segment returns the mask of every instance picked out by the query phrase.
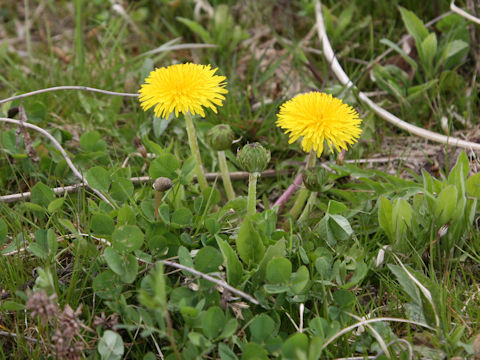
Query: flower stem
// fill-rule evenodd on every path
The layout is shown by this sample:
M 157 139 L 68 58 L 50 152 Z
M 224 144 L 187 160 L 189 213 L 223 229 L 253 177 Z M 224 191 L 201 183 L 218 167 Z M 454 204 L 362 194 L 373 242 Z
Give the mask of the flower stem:
M 198 144 L 195 130 L 191 114 L 187 111 L 185 114 L 186 125 L 189 144 L 191 151 L 192 155 L 196 158 L 196 165 L 195 169 L 197 177 L 197 180 L 202 191 L 207 190 L 208 186 L 204 173 Z
M 259 173 L 250 173 L 249 176 L 248 198 L 247 201 L 247 215 L 252 215 L 256 213 L 256 190 L 257 178 L 260 176 Z
M 158 219 L 159 211 L 159 207 L 160 205 L 163 192 L 157 191 L 155 191 L 155 202 L 154 215 L 154 219 L 156 220 Z
M 314 203 L 317 196 L 317 192 L 311 192 L 304 209 L 298 220 L 298 222 L 302 222 L 306 220 L 308 217 L 311 209 Z
M 219 165 L 223 182 L 224 187 L 226 192 L 227 198 L 230 201 L 235 199 L 235 193 L 231 182 L 227 164 L 226 159 L 225 152 L 223 151 L 218 151 L 218 155 Z
M 305 202 L 309 196 L 309 192 L 306 188 L 302 188 L 299 192 L 292 208 L 290 211 L 290 215 L 295 219 L 298 217 L 304 206 Z M 307 157 L 305 169 L 306 169 L 310 168 L 314 166 L 316 161 L 316 155 L 314 151 L 312 150 Z

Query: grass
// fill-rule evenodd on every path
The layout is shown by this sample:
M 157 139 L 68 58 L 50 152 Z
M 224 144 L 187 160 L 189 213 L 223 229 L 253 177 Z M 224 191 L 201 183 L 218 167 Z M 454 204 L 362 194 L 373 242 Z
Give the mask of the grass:
M 208 7 L 195 13 L 195 1 L 122 2 L 127 19 L 106 1 L 42 2 L 0 5 L 0 33 L 6 40 L 0 47 L 0 99 L 52 86 L 79 85 L 135 94 L 152 68 L 188 61 L 213 65 L 227 78 L 229 94 L 217 115 L 208 110 L 205 120 L 194 119 L 202 160 L 207 173 L 218 171 L 217 153 L 208 146 L 205 135 L 215 124 L 229 123 L 239 140 L 225 153 L 230 171 L 242 171 L 235 154 L 245 143 L 258 142 L 271 151 L 270 168 L 279 172 L 273 177 L 259 177 L 257 187 L 257 214 L 246 216 L 247 177 L 232 182 L 238 198 L 227 203 L 220 178 L 205 192 L 194 182 L 184 118 L 158 119 L 141 110 L 137 99 L 76 91 L 50 92 L 0 105 L 0 116 L 20 118 L 8 110 L 23 105 L 29 122 L 43 128 L 58 140 L 87 180 L 114 204 L 113 208 L 87 188 L 57 196 L 50 189 L 79 183 L 56 148 L 36 131 L 20 131 L 13 124 L 0 124 L 0 196 L 30 191 L 32 198 L 0 205 L 0 358 L 140 358 L 303 359 L 363 357 L 385 359 L 473 357 L 479 350 L 475 344 L 480 318 L 478 306 L 480 251 L 478 225 L 476 159 L 446 147 L 418 141 L 387 124 L 338 83 L 319 50 L 321 46 L 316 31 L 313 1 L 210 1 L 213 18 Z M 425 23 L 449 10 L 447 2 L 389 1 L 325 1 L 323 10 L 329 39 L 343 68 L 362 91 L 373 93 L 374 101 L 406 121 L 437 132 L 478 141 L 478 87 L 475 73 L 476 53 L 470 37 L 479 31 L 460 17 L 446 17 L 424 31 L 436 37 L 437 50 L 419 49 L 415 42 L 382 58 L 374 69 L 370 65 L 390 47 L 408 33 L 417 36 L 425 30 L 406 25 L 410 13 L 400 11 L 401 5 Z M 274 125 L 280 104 L 296 94 L 317 89 L 342 98 L 361 113 L 363 133 L 360 141 L 347 152 L 344 164 L 336 164 L 337 156 L 327 150 L 319 161 L 329 166 L 328 179 L 319 192 L 308 215 L 297 221 L 288 214 L 296 198 L 291 198 L 280 214 L 270 208 L 302 169 L 306 154 Z M 154 219 L 155 195 L 149 182 L 133 183 L 132 176 L 171 177 L 174 186 L 163 195 L 158 218 Z M 215 44 L 215 48 L 186 49 L 145 54 L 177 37 L 177 44 Z M 373 318 L 394 318 L 405 322 L 379 321 L 342 333 L 342 329 Z M 226 283 L 251 296 L 254 302 L 222 287 Z M 218 284 L 205 280 L 203 273 L 215 277 Z M 391 157 L 389 162 L 370 162 L 381 157 Z M 178 263 L 197 272 L 175 268 Z M 152 157 L 142 158 L 143 147 Z

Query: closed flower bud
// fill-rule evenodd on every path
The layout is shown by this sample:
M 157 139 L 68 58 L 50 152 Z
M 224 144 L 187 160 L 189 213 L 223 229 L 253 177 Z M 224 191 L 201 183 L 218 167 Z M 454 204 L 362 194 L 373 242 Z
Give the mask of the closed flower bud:
M 315 169 L 308 169 L 304 170 L 303 174 L 302 174 L 304 186 L 309 190 L 313 192 L 321 192 L 325 187 L 329 180 L 329 172 L 322 167 Z
M 168 178 L 166 177 L 160 177 L 156 179 L 153 184 L 153 189 L 158 192 L 163 192 L 171 188 L 173 185 L 172 181 Z
M 232 130 L 229 125 L 224 124 L 220 124 L 213 127 L 207 134 L 206 140 L 213 149 L 217 151 L 224 151 L 230 149 L 232 143 L 235 138 L 235 134 Z
M 270 151 L 265 149 L 261 144 L 256 142 L 245 145 L 237 154 L 237 158 L 240 164 L 244 170 L 250 173 L 259 173 L 265 170 L 271 158 Z

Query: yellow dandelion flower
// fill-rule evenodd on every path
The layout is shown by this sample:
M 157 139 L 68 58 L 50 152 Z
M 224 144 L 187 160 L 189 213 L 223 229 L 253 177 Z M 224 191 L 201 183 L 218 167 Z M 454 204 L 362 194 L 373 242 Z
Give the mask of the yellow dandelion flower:
M 223 76 L 214 75 L 218 68 L 212 69 L 210 65 L 201 65 L 190 63 L 173 65 L 156 69 L 150 73 L 139 91 L 140 95 L 139 100 L 144 111 L 154 107 L 155 116 L 167 118 L 173 111 L 177 117 L 179 113 L 185 113 L 190 112 L 192 115 L 199 114 L 203 117 L 205 116 L 204 107 L 212 109 L 216 113 L 217 111 L 216 106 L 222 106 L 222 101 L 226 99 L 223 95 L 229 92 L 223 87 L 227 84 L 223 81 L 227 78 Z
M 285 133 L 290 133 L 289 143 L 294 143 L 297 139 L 302 138 L 302 147 L 305 152 L 315 151 L 319 157 L 322 153 L 325 139 L 331 151 L 333 146 L 339 151 L 356 142 L 362 131 L 359 126 L 362 120 L 358 117 L 358 113 L 350 106 L 329 94 L 317 92 L 308 92 L 310 93 L 301 94 L 286 102 L 281 106 L 277 118 L 276 125 L 285 130 Z

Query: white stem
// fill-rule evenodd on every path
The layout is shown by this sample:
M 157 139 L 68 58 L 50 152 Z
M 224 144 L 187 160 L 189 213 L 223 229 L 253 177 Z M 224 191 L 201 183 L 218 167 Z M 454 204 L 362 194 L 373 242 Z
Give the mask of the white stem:
M 14 96 L 1 100 L 0 99 L 0 104 L 35 95 L 43 93 L 64 90 L 78 90 L 94 92 L 100 93 L 108 95 L 120 96 L 129 97 L 138 97 L 140 94 L 132 93 L 126 93 L 114 92 L 95 88 L 83 86 L 55 86 L 57 87 L 52 87 L 38 90 Z
M 455 5 L 455 1 L 453 0 L 450 5 L 450 9 L 454 12 L 470 21 L 480 24 L 480 18 L 478 18 L 472 15 L 460 8 Z

